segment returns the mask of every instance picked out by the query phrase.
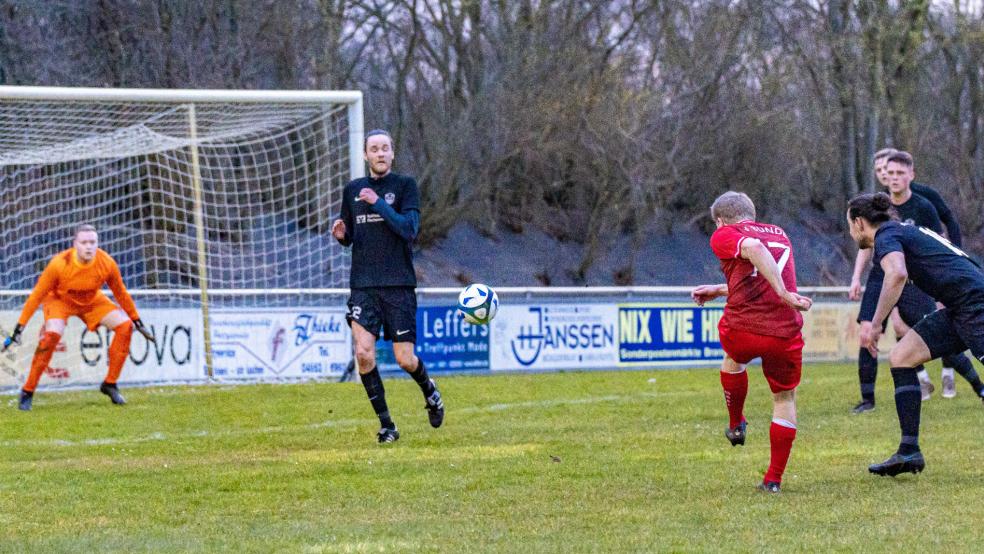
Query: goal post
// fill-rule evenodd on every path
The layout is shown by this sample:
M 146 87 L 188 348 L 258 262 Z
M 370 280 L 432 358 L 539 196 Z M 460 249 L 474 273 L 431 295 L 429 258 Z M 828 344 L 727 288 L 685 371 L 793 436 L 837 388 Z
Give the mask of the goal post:
M 349 180 L 363 176 L 363 100 L 361 91 L 252 91 L 73 88 L 0 86 L 0 305 L 0 328 L 9 333 L 27 294 L 50 257 L 70 246 L 72 229 L 82 222 L 96 225 L 101 246 L 115 258 L 145 320 L 163 335 L 165 346 L 154 346 L 135 334 L 132 358 L 122 377 L 140 381 L 196 381 L 212 376 L 216 310 L 261 313 L 274 309 L 317 308 L 325 304 L 342 305 L 334 291 L 319 295 L 283 293 L 294 290 L 335 291 L 347 286 L 350 255 L 330 237 L 330 223 L 340 212 L 342 188 Z M 86 385 L 101 381 L 105 367 L 106 331 L 88 332 L 73 318 L 42 385 Z M 24 335 L 25 345 L 0 361 L 0 389 L 23 383 L 43 318 L 38 310 Z M 182 372 L 157 371 L 144 362 L 168 358 Z M 202 359 L 185 356 L 197 339 Z

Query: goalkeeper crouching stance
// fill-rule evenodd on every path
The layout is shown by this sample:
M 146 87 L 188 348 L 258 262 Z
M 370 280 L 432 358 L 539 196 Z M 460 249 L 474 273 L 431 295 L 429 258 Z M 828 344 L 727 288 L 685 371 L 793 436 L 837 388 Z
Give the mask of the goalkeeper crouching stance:
M 19 410 L 31 410 L 33 395 L 42 374 L 47 367 L 66 327 L 67 320 L 71 315 L 81 318 L 91 332 L 102 324 L 114 332 L 108 355 L 108 372 L 99 392 L 108 395 L 114 404 L 123 405 L 125 401 L 116 384 L 128 354 L 132 332 L 134 328 L 150 341 L 155 342 L 154 337 L 141 321 L 136 307 L 123 282 L 118 265 L 110 255 L 98 248 L 98 235 L 93 225 L 81 225 L 75 231 L 72 247 L 55 255 L 44 270 L 27 300 L 12 334 L 4 340 L 2 350 L 6 351 L 12 344 L 20 344 L 23 329 L 39 306 L 43 307 L 44 323 L 41 337 L 32 360 L 30 373 L 20 393 Z M 101 290 L 104 284 L 110 287 L 119 305 L 111 301 Z

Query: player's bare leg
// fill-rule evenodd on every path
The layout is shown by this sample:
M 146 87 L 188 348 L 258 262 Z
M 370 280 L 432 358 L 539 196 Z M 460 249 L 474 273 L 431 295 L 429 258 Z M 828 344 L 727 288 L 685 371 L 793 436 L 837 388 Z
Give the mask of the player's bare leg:
M 48 367 L 55 350 L 67 325 L 65 319 L 50 319 L 45 321 L 42 334 L 32 360 L 30 372 L 21 392 L 18 406 L 20 410 L 29 411 L 32 407 L 33 395 L 37 387 L 42 374 Z
M 773 394 L 774 405 L 772 422 L 770 428 L 770 441 L 771 447 L 769 467 L 759 488 L 768 492 L 776 493 L 780 492 L 780 485 L 796 434 L 796 416 L 795 389 L 786 391 L 781 391 Z
M 356 321 L 352 321 L 351 326 L 357 367 L 364 387 L 370 402 L 382 426 L 376 435 L 379 443 L 395 442 L 400 436 L 396 426 L 391 418 L 385 398 L 385 391 L 382 380 L 377 368 L 375 348 L 377 337 L 371 333 Z
M 725 355 L 722 364 L 720 378 L 729 415 L 729 424 L 725 431 L 726 438 L 731 442 L 732 446 L 741 445 L 745 443 L 747 423 L 743 414 L 743 408 L 748 388 L 748 380 L 746 366 L 737 362 Z
M 133 329 L 133 323 L 127 314 L 122 310 L 114 310 L 100 320 L 100 324 L 113 331 L 113 337 L 109 349 L 108 371 L 106 377 L 100 387 L 100 392 L 109 396 L 114 405 L 123 405 L 127 402 L 119 392 L 117 382 L 129 352 Z
M 907 472 L 916 473 L 921 472 L 925 466 L 925 461 L 919 447 L 918 438 L 919 433 L 921 402 L 921 392 L 915 369 L 931 359 L 929 348 L 918 332 L 909 332 L 892 349 L 890 356 L 891 368 L 895 389 L 895 401 L 901 432 L 901 440 L 897 452 L 881 463 L 869 466 L 869 471 L 874 474 L 892 476 Z
M 437 428 L 442 425 L 445 411 L 442 397 L 434 381 L 429 378 L 426 368 L 421 360 L 414 353 L 414 343 L 408 342 L 393 342 L 394 355 L 398 364 L 411 376 L 421 389 L 425 399 L 425 406 L 431 426 Z

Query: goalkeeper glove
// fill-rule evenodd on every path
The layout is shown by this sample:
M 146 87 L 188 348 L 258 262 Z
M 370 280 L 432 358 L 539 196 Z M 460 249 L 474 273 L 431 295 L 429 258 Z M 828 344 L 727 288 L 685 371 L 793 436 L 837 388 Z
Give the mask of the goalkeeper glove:
M 12 334 L 4 339 L 1 351 L 6 352 L 12 344 L 21 345 L 21 340 L 20 336 L 23 330 L 23 326 L 19 324 L 16 324 L 12 333 Z
M 133 321 L 135 329 L 145 337 L 145 339 L 155 344 L 156 344 L 156 340 L 153 334 L 148 330 L 140 318 Z

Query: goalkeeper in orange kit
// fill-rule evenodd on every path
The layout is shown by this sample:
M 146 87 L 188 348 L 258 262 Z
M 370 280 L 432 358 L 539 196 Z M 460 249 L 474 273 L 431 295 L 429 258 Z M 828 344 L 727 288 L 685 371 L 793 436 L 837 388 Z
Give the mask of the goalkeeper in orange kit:
M 44 323 L 42 334 L 31 364 L 30 373 L 21 391 L 19 409 L 30 411 L 34 392 L 42 374 L 47 367 L 65 329 L 69 316 L 76 316 L 83 320 L 90 331 L 94 330 L 101 324 L 112 330 L 114 335 L 109 349 L 108 373 L 99 391 L 109 396 L 114 404 L 126 404 L 116 384 L 129 351 L 131 336 L 134 328 L 150 341 L 155 342 L 154 337 L 141 321 L 136 307 L 123 282 L 118 265 L 109 254 L 98 248 L 98 236 L 94 226 L 82 225 L 76 229 L 72 247 L 55 255 L 44 270 L 27 300 L 12 334 L 3 341 L 2 351 L 6 351 L 12 344 L 20 344 L 20 337 L 24 327 L 41 304 L 43 309 Z M 101 290 L 104 284 L 110 287 L 119 305 L 111 301 Z

